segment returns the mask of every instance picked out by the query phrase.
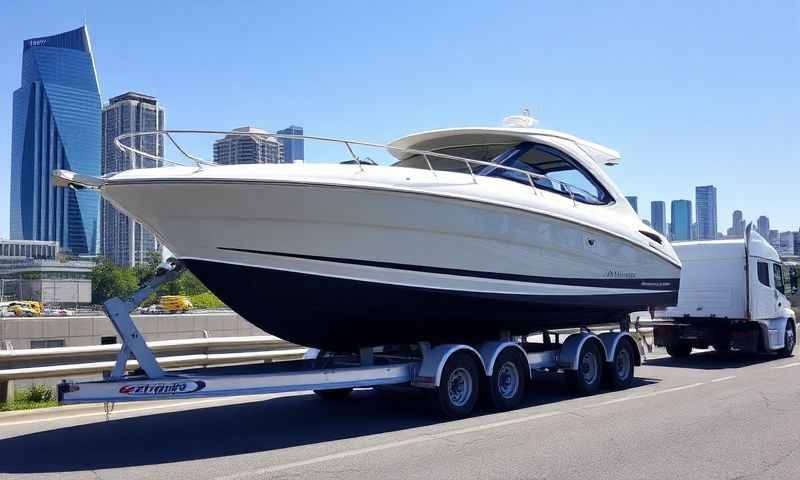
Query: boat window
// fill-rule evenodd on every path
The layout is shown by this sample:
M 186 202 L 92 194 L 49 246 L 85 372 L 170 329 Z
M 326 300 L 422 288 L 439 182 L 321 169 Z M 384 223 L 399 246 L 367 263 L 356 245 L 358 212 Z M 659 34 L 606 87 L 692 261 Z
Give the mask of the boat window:
M 511 148 L 514 144 L 488 144 L 451 147 L 433 150 L 436 153 L 461 157 L 487 162 L 491 162 L 497 156 Z M 469 169 L 464 161 L 449 159 L 428 155 L 428 159 L 432 167 L 436 170 L 469 173 Z M 413 155 L 392 165 L 394 166 L 423 169 L 429 169 L 428 164 L 422 155 Z M 481 165 L 473 164 L 472 166 L 473 172 L 477 173 L 483 168 Z
M 577 201 L 592 204 L 606 204 L 611 201 L 611 197 L 603 187 L 592 177 L 590 173 L 564 153 L 556 149 L 545 145 L 530 143 L 523 143 L 497 157 L 494 162 L 538 175 L 532 179 L 537 188 L 541 188 L 573 198 Z M 493 176 L 498 176 L 529 185 L 530 181 L 525 173 L 489 167 L 482 171 L 480 175 Z
M 769 266 L 766 262 L 762 262 L 758 261 L 757 264 L 757 270 L 758 278 L 759 282 L 768 287 L 770 287 L 769 275 Z
M 775 286 L 775 289 L 784 294 L 784 282 L 782 269 L 781 265 L 777 264 L 773 264 L 773 270 Z

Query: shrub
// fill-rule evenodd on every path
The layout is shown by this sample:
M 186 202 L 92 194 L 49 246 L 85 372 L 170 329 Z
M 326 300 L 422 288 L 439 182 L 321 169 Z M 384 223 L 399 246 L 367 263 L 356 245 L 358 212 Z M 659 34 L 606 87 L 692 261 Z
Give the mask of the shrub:
M 202 309 L 225 308 L 225 304 L 217 297 L 213 293 L 209 292 L 198 294 L 190 297 L 190 300 L 194 308 Z

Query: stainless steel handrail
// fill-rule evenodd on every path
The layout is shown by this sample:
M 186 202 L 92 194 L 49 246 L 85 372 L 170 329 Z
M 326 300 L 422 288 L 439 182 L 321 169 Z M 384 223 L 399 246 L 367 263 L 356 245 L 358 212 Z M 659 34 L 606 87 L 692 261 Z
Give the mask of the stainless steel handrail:
M 122 141 L 148 135 L 165 135 L 181 154 L 194 162 L 198 168 L 219 165 L 191 154 L 181 147 L 173 137 L 173 134 L 198 134 L 276 138 L 295 140 L 308 140 L 344 144 L 362 173 L 366 171 L 360 158 L 353 150 L 352 145 L 383 149 L 391 152 L 399 152 L 422 156 L 428 168 L 434 176 L 438 177 L 429 157 L 439 158 L 459 161 L 465 164 L 474 183 L 478 183 L 472 165 L 479 165 L 518 173 L 526 176 L 533 191 L 538 195 L 537 187 L 534 179 L 546 181 L 560 187 L 561 191 L 569 195 L 574 206 L 578 206 L 573 189 L 582 192 L 582 196 L 599 201 L 595 196 L 578 187 L 544 175 L 496 163 L 430 151 L 352 140 L 306 135 L 299 135 L 265 132 L 246 132 L 207 130 L 192 130 L 176 129 L 129 133 L 118 136 L 114 140 L 115 146 L 124 153 L 139 155 L 150 159 L 175 165 L 185 166 L 185 163 L 170 160 L 163 157 L 139 150 L 129 145 L 125 145 Z

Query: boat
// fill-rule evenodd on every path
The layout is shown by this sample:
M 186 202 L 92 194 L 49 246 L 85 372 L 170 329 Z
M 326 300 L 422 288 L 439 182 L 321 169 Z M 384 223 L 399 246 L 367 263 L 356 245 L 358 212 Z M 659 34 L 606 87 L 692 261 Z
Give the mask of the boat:
M 52 172 L 58 186 L 96 189 L 108 201 L 153 231 L 169 250 L 229 307 L 266 332 L 298 344 L 330 351 L 354 351 L 360 347 L 421 342 L 444 343 L 509 337 L 543 330 L 618 322 L 631 312 L 676 305 L 681 263 L 666 238 L 643 223 L 604 169 L 620 161 L 616 151 L 562 132 L 536 128 L 519 115 L 500 127 L 453 128 L 412 134 L 385 145 L 291 134 L 282 137 L 342 143 L 354 156 L 348 163 L 214 165 L 189 155 L 196 164 L 131 170 L 95 178 L 63 170 Z M 392 154 L 394 164 L 375 165 L 353 154 L 353 145 L 382 148 Z M 116 139 L 119 147 L 149 156 L 119 140 L 143 134 L 127 134 Z M 166 136 L 192 131 L 147 132 Z

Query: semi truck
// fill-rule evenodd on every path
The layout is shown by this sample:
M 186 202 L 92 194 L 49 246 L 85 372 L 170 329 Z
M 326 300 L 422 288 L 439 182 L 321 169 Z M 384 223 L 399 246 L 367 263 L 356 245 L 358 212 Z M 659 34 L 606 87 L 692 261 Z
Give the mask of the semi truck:
M 743 239 L 679 242 L 672 244 L 683 265 L 677 305 L 656 312 L 656 323 L 654 327 L 654 345 L 665 347 L 669 355 L 676 357 L 689 356 L 694 348 L 704 349 L 711 347 L 718 351 L 775 352 L 785 356 L 791 356 L 796 343 L 796 316 L 787 297 L 789 287 L 785 280 L 787 276 L 777 251 L 749 225 Z

